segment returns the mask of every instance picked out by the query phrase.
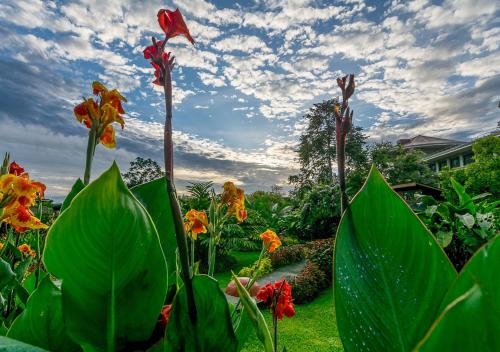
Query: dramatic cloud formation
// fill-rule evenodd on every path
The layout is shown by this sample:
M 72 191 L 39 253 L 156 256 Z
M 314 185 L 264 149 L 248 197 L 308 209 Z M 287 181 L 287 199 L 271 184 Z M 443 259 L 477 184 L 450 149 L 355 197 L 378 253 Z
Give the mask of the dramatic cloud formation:
M 287 177 L 296 171 L 294 148 L 304 125 L 301 116 L 314 103 L 338 94 L 335 79 L 340 75 L 352 72 L 358 76 L 358 91 L 352 103 L 356 110 L 355 123 L 363 127 L 372 141 L 389 140 L 421 134 L 467 139 L 493 129 L 500 118 L 500 55 L 499 4 L 493 0 L 428 1 L 424 0 L 387 2 L 354 0 L 337 1 L 305 0 L 255 0 L 223 7 L 219 2 L 204 0 L 182 0 L 167 4 L 169 8 L 180 7 L 196 43 L 194 47 L 181 38 L 174 38 L 168 47 L 176 56 L 177 65 L 174 74 L 174 122 L 176 150 L 176 177 L 180 190 L 190 181 L 212 180 L 220 184 L 229 178 L 249 190 L 268 189 L 274 184 L 286 185 Z M 121 90 L 128 97 L 126 127 L 118 133 L 118 150 L 97 150 L 94 176 L 103 171 L 115 158 L 123 172 L 137 155 L 162 161 L 162 125 L 164 110 L 162 89 L 152 84 L 152 68 L 142 57 L 142 49 L 162 33 L 155 18 L 157 10 L 165 6 L 164 1 L 82 0 L 74 1 L 8 0 L 0 6 L 0 152 L 8 151 L 37 178 L 47 183 L 49 196 L 62 198 L 74 180 L 82 174 L 87 130 L 73 119 L 72 108 L 82 97 L 90 94 L 90 83 L 96 79 Z

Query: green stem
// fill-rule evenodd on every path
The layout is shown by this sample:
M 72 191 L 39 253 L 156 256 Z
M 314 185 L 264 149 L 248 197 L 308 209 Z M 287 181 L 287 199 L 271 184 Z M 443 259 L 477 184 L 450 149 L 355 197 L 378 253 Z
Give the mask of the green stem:
M 273 325 L 274 333 L 273 340 L 274 348 L 274 352 L 277 352 L 278 350 L 278 340 L 277 327 L 278 319 L 277 321 L 277 316 L 273 311 Z
M 41 267 L 42 264 L 41 259 L 41 253 L 40 248 L 41 250 L 40 239 L 40 231 L 38 228 L 36 232 L 37 240 L 37 248 L 38 264 L 35 273 L 35 288 L 39 287 L 38 286 Z M 38 217 L 41 221 L 42 220 L 43 204 L 41 199 L 39 197 L 39 202 Z
M 181 276 L 185 286 L 187 298 L 188 313 L 192 323 L 196 323 L 196 308 L 192 283 L 189 270 L 189 257 L 186 237 L 182 214 L 174 186 L 173 175 L 173 150 L 172 127 L 172 83 L 170 69 L 167 64 L 164 71 L 164 90 L 165 96 L 166 116 L 164 130 L 164 151 L 165 173 L 167 192 L 172 209 L 175 229 L 176 240 L 179 253 L 181 268 Z
M 84 185 L 88 185 L 90 180 L 92 163 L 95 151 L 97 138 L 97 123 L 93 121 L 92 122 L 89 132 L 88 142 L 86 156 L 86 160 L 84 176 Z
M 190 274 L 192 278 L 194 276 L 194 272 L 195 254 L 195 241 L 192 234 L 191 235 L 190 243 L 191 247 L 191 251 L 190 270 Z

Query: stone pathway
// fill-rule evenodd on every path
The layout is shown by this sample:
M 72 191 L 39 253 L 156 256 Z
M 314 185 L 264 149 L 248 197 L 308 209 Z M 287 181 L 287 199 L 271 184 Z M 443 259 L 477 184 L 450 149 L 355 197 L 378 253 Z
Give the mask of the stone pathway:
M 264 276 L 256 281 L 260 286 L 263 286 L 269 282 L 273 283 L 278 280 L 282 279 L 282 278 L 291 276 L 295 277 L 304 267 L 306 263 L 305 259 L 297 263 L 281 267 L 274 271 Z M 236 304 L 239 298 L 235 297 L 226 295 L 226 297 L 229 303 Z

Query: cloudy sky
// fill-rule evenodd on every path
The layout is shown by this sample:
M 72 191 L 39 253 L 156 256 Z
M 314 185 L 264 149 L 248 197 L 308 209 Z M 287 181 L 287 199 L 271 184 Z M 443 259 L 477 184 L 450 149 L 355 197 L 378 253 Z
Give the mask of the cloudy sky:
M 85 96 L 90 96 L 90 83 L 97 79 L 109 86 L 119 88 L 128 99 L 125 130 L 117 132 L 118 149 L 112 150 L 98 146 L 93 176 L 99 175 L 115 158 L 124 172 L 135 156 L 150 157 L 162 163 L 163 96 L 152 84 L 152 69 L 141 53 L 152 36 L 162 37 L 155 15 L 159 9 L 179 7 L 196 42 L 194 48 L 181 36 L 169 41 L 169 49 L 176 57 L 174 100 L 175 173 L 179 189 L 189 181 L 213 180 L 218 183 L 231 179 L 249 190 L 268 189 L 274 184 L 285 185 L 288 176 L 296 171 L 294 147 L 304 125 L 301 116 L 314 103 L 338 94 L 334 78 L 349 72 L 357 74 L 357 92 L 351 103 L 355 110 L 355 124 L 363 127 L 373 142 L 423 134 L 467 140 L 493 129 L 500 118 L 498 103 L 500 99 L 500 21 L 498 0 L 426 1 L 368 1 L 272 0 L 232 1 L 184 0 L 180 1 L 86 0 L 71 1 L 3 0 L 0 5 L 0 152 L 9 151 L 14 159 L 25 166 L 33 177 L 48 184 L 48 196 L 63 197 L 76 177 L 82 176 L 88 130 L 76 122 L 71 109 Z

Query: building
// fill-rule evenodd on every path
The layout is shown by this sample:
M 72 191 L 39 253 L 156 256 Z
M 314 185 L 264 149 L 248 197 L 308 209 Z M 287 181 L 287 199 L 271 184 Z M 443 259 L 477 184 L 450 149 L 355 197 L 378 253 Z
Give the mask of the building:
M 446 167 L 451 169 L 461 167 L 473 162 L 472 142 L 466 142 L 420 135 L 419 135 L 410 139 L 400 139 L 397 143 L 402 145 L 406 149 L 415 149 L 420 150 L 426 154 L 425 160 L 428 162 L 431 169 L 437 172 Z

